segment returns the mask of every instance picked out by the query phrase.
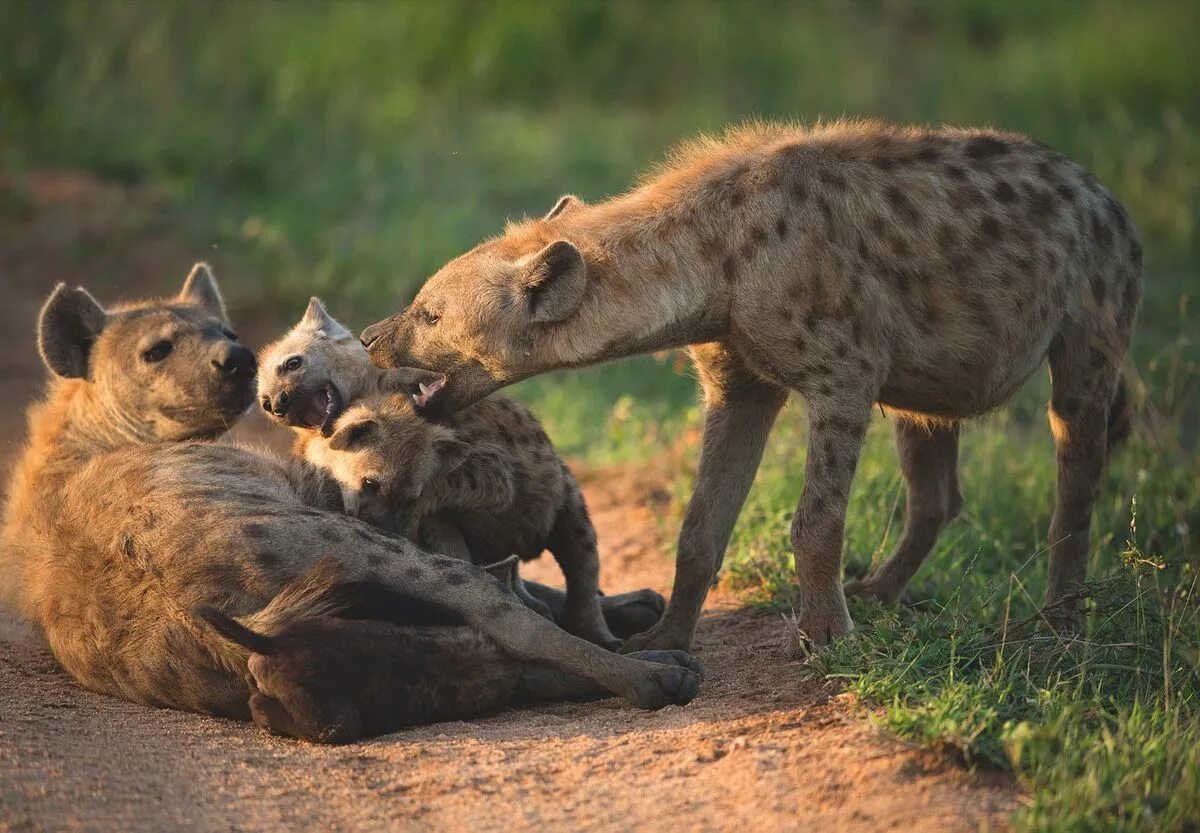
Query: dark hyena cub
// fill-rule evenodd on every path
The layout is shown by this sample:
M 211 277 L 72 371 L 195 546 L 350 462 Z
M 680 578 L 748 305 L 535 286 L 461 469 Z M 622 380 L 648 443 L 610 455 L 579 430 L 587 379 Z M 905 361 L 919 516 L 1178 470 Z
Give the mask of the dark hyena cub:
M 341 485 L 345 510 L 375 525 L 418 539 L 422 523 L 435 516 L 460 531 L 475 563 L 494 563 L 513 553 L 527 560 L 549 549 L 561 567 L 568 592 L 560 624 L 568 631 L 610 648 L 620 644 L 607 627 L 598 596 L 599 560 L 596 535 L 576 480 L 532 414 L 523 406 L 503 397 L 488 398 L 438 424 L 417 415 L 412 398 L 404 393 L 367 397 L 342 413 L 328 439 L 312 433 L 301 440 L 305 460 L 328 471 Z

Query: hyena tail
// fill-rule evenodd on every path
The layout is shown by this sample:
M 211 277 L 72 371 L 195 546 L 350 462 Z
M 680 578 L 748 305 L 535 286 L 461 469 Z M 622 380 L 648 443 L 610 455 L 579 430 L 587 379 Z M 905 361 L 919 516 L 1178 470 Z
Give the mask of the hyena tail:
M 193 612 L 225 638 L 253 652 L 270 655 L 274 647 L 273 636 L 292 623 L 305 619 L 338 614 L 350 603 L 345 594 L 338 592 L 342 576 L 341 567 L 335 558 L 327 556 L 319 560 L 310 571 L 298 580 L 285 587 L 260 611 L 238 620 L 210 606 L 199 607 Z
M 202 619 L 224 638 L 254 653 L 265 655 L 274 654 L 276 647 L 276 639 L 257 632 L 247 627 L 233 618 L 210 606 L 203 606 L 195 609 L 195 615 Z
M 1109 407 L 1107 425 L 1107 444 L 1110 451 L 1119 447 L 1127 441 L 1131 433 L 1133 421 L 1133 410 L 1128 391 L 1128 380 L 1126 374 L 1122 372 Z

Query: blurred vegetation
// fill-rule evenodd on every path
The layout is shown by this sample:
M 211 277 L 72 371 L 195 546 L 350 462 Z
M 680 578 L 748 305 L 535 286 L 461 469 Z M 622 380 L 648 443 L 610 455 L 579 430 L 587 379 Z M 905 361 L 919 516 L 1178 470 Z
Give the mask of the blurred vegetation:
M 674 141 L 752 116 L 799 120 L 866 114 L 907 122 L 992 124 L 1032 134 L 1082 162 L 1123 200 L 1144 235 L 1147 289 L 1133 356 L 1142 415 L 1139 436 L 1112 464 L 1097 518 L 1092 573 L 1098 580 L 1089 640 L 1068 646 L 1025 633 L 998 647 L 993 630 L 1032 615 L 1044 588 L 1046 535 L 1054 483 L 1053 453 L 1044 415 L 1048 383 L 1039 375 L 1005 412 L 965 431 L 962 458 L 967 511 L 949 530 L 914 585 L 930 610 L 889 612 L 856 604 L 860 631 L 817 663 L 885 710 L 888 726 L 973 762 L 1014 768 L 1033 797 L 1019 824 L 1040 829 L 1194 829 L 1200 806 L 1195 669 L 1200 635 L 1194 596 L 1200 523 L 1200 344 L 1197 340 L 1200 190 L 1200 3 L 1060 0 L 827 0 L 823 2 L 664 0 L 359 3 L 2 2 L 0 9 L 0 170 L 70 166 L 157 188 L 169 195 L 198 252 L 238 265 L 224 280 L 230 295 L 257 298 L 281 326 L 295 318 L 308 294 L 323 294 L 336 314 L 360 326 L 402 306 L 427 274 L 515 217 L 544 212 L 563 191 L 594 201 L 621 191 Z M 674 487 L 685 498 L 693 478 L 698 410 L 686 363 L 667 355 L 529 381 L 521 387 L 562 449 L 595 462 L 666 455 L 681 472 Z M 731 546 L 728 580 L 752 599 L 780 610 L 794 604 L 787 530 L 805 464 L 803 408 L 785 412 Z M 902 491 L 885 420 L 879 419 L 863 456 L 847 528 L 847 554 L 853 572 L 886 555 L 904 515 Z

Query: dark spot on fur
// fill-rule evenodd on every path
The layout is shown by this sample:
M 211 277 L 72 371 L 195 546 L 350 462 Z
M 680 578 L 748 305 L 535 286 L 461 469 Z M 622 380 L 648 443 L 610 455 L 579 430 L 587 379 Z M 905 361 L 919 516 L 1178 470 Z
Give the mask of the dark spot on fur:
M 805 203 L 808 198 L 808 190 L 805 184 L 801 182 L 793 182 L 790 187 L 790 192 L 793 199 L 799 203 Z
M 1097 304 L 1103 304 L 1105 301 L 1107 288 L 1104 281 L 1099 277 L 1093 277 L 1091 280 L 1091 288 L 1093 296 Z
M 905 259 L 911 256 L 912 253 L 911 248 L 907 240 L 899 235 L 891 235 L 889 242 L 894 253 L 898 258 Z
M 939 160 L 941 156 L 940 150 L 932 146 L 926 146 L 921 149 L 915 154 L 915 158 L 920 161 L 926 163 L 933 163 Z
M 965 169 L 958 165 L 954 164 L 947 164 L 945 167 L 946 174 L 952 179 L 961 181 L 966 179 L 967 175 Z
M 423 575 L 424 571 L 419 565 L 411 565 L 405 569 L 403 574 L 406 579 L 412 581 L 420 580 Z
M 445 580 L 447 584 L 454 586 L 461 586 L 467 584 L 470 580 L 466 574 L 462 572 L 457 572 L 446 575 Z
M 1002 236 L 1002 226 L 995 216 L 985 215 L 981 221 L 980 226 L 980 232 L 986 240 L 993 241 L 999 240 Z
M 367 560 L 369 568 L 378 568 L 384 564 L 387 559 L 384 553 L 375 550 L 368 553 Z
M 1009 204 L 1015 201 L 1017 197 L 1016 192 L 1008 182 L 1001 180 L 996 185 L 993 192 L 998 201 L 1005 204 Z
M 889 185 L 885 190 L 885 196 L 892 209 L 909 224 L 916 224 L 920 219 L 920 214 L 916 206 L 902 190 L 897 185 Z
M 896 165 L 895 159 L 890 156 L 885 156 L 881 155 L 873 158 L 871 163 L 878 169 L 885 172 L 892 171 Z
M 1070 203 L 1074 201 L 1076 195 L 1075 190 L 1068 185 L 1063 183 L 1060 183 L 1055 186 L 1055 190 L 1059 197 L 1066 202 Z
M 760 245 L 767 243 L 768 236 L 767 232 L 760 226 L 754 226 L 751 230 L 750 235 L 755 244 Z
M 755 251 L 753 243 L 750 241 L 745 241 L 739 249 L 742 258 L 745 262 L 751 260 Z
M 775 230 L 778 236 L 781 240 L 786 238 L 788 234 L 788 223 L 785 217 L 781 216 L 776 221 L 775 226 Z
M 969 158 L 976 161 L 982 161 L 1005 155 L 1009 152 L 1009 146 L 1005 142 L 990 136 L 977 136 L 968 141 L 965 147 L 965 155 Z
M 1141 242 L 1136 237 L 1130 240 L 1129 255 L 1129 260 L 1136 266 L 1141 266 L 1143 254 Z
M 1113 236 L 1112 229 L 1105 223 L 1101 219 L 1094 211 L 1091 215 L 1091 225 L 1092 235 L 1102 249 L 1107 253 L 1112 247 Z
M 375 543 L 375 538 L 371 531 L 360 526 L 356 526 L 354 529 L 356 536 L 361 540 L 371 543 Z
M 818 178 L 826 185 L 835 189 L 843 189 L 846 185 L 845 177 L 839 172 L 825 168 L 821 168 L 818 172 Z
M 944 249 L 951 249 L 957 242 L 957 232 L 948 224 L 944 223 L 939 226 L 936 236 L 938 245 Z
M 243 532 L 246 537 L 258 539 L 264 538 L 268 536 L 269 532 L 264 525 L 256 523 L 250 523 L 243 526 Z
M 124 555 L 129 558 L 135 558 L 137 554 L 135 543 L 133 537 L 128 533 L 122 534 L 121 550 Z
M 1031 189 L 1028 200 L 1031 216 L 1039 222 L 1043 222 L 1051 218 L 1056 214 L 1057 208 L 1053 194 L 1049 189 Z
M 331 543 L 337 543 L 342 541 L 342 537 L 337 529 L 327 526 L 323 526 L 318 529 L 318 535 L 323 539 Z
M 735 259 L 730 256 L 726 256 L 722 261 L 721 267 L 724 279 L 728 282 L 734 281 L 737 277 L 737 265 Z
M 256 553 L 256 560 L 261 568 L 268 571 L 277 569 L 285 561 L 280 554 L 270 551 L 263 550 Z

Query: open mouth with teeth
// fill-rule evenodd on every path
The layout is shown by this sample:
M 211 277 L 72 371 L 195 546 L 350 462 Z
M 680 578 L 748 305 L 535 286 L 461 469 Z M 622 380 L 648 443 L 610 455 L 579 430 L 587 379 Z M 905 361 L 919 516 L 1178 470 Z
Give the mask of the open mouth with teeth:
M 322 435 L 329 436 L 335 422 L 344 409 L 343 398 L 334 384 L 330 383 L 324 387 L 313 392 L 289 415 L 294 425 L 319 429 Z
M 441 376 L 430 384 L 422 383 L 418 383 L 417 392 L 412 393 L 412 398 L 415 405 L 418 409 L 423 409 L 428 408 L 439 393 L 445 388 L 447 381 L 445 376 Z

